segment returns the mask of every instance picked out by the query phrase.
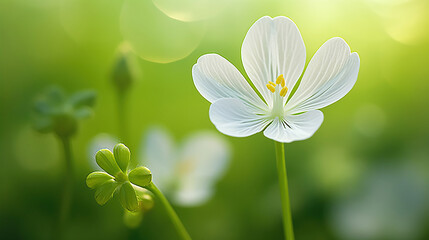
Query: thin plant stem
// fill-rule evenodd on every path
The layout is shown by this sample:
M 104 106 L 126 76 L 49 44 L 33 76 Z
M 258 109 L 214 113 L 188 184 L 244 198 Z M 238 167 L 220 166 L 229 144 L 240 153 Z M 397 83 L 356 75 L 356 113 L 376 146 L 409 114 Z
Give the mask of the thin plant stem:
M 73 190 L 73 173 L 72 158 L 70 138 L 64 136 L 61 140 L 63 146 L 64 156 L 65 163 L 64 168 L 62 192 L 59 215 L 58 230 L 58 238 L 60 239 L 64 238 L 65 227 L 67 223 L 69 216 L 71 206 Z
M 126 139 L 127 141 L 129 140 L 128 135 L 127 120 L 126 122 L 127 116 L 127 112 L 126 108 L 127 104 L 126 105 L 127 91 L 125 90 L 118 90 L 117 94 L 118 100 L 117 104 L 118 112 L 117 110 L 118 116 L 118 127 L 120 140 L 124 143 L 127 144 Z
M 172 222 L 177 232 L 181 238 L 181 239 L 186 240 L 191 240 L 191 238 L 180 219 L 166 198 L 158 188 L 152 183 L 146 188 L 149 190 L 156 196 L 164 207 Z
M 275 141 L 276 157 L 277 163 L 277 167 L 281 197 L 282 207 L 283 222 L 285 238 L 287 240 L 294 240 L 293 226 L 292 222 L 292 218 L 290 204 L 288 185 L 286 169 L 285 161 L 285 157 L 284 144 L 280 142 Z

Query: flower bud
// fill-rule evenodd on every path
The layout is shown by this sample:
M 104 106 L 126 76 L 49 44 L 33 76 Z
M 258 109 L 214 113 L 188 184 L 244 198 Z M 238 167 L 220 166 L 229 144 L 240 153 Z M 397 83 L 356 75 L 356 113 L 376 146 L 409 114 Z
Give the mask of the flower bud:
M 108 174 L 104 172 L 93 172 L 87 176 L 86 183 L 88 187 L 93 189 L 98 187 L 110 180 L 114 178 Z
M 132 229 L 137 228 L 140 224 L 143 218 L 144 213 L 142 211 L 132 212 L 125 210 L 125 212 L 123 218 L 124 223 L 127 227 Z
M 138 203 L 135 191 L 130 182 L 126 181 L 128 182 L 123 183 L 120 189 L 119 196 L 121 204 L 124 208 L 128 210 L 133 212 L 137 210 L 138 208 Z
M 116 176 L 117 173 L 121 171 L 116 162 L 113 154 L 110 150 L 106 149 L 102 149 L 97 152 L 95 157 L 96 159 L 97 164 L 104 170 L 108 173 L 113 176 Z
M 115 86 L 118 90 L 122 92 L 126 90 L 131 86 L 133 79 L 130 68 L 127 61 L 126 54 L 127 53 L 121 53 L 117 60 L 112 73 L 112 79 Z
M 140 208 L 145 211 L 151 210 L 154 206 L 154 200 L 152 196 L 148 194 L 145 194 L 139 198 L 139 208 Z
M 111 197 L 112 199 L 113 194 L 115 191 L 118 185 L 114 180 L 109 180 L 103 184 L 96 189 L 95 196 L 96 202 L 100 205 L 104 205 Z
M 129 172 L 129 179 L 132 183 L 142 187 L 146 186 L 150 184 L 152 179 L 152 175 L 149 169 L 145 167 L 138 167 Z
M 67 113 L 64 113 L 53 116 L 54 121 L 53 128 L 54 132 L 60 137 L 63 138 L 67 138 L 75 134 L 77 130 L 77 120 L 71 114 Z
M 124 144 L 120 143 L 121 144 L 117 144 L 114 148 L 113 151 L 116 162 L 123 172 L 126 172 L 130 159 L 130 151 Z

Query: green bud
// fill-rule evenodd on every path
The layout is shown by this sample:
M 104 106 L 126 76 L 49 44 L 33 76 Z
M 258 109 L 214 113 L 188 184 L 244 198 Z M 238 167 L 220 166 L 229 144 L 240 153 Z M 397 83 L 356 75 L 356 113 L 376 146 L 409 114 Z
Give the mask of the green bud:
M 135 191 L 130 182 L 126 181 L 128 182 L 123 183 L 120 190 L 119 195 L 120 201 L 123 207 L 128 210 L 131 211 L 136 211 L 138 208 L 138 203 Z
M 110 150 L 106 149 L 102 149 L 97 152 L 95 157 L 96 159 L 97 164 L 104 170 L 108 173 L 113 176 L 116 176 L 117 173 L 121 171 L 116 162 L 113 154 Z
M 130 181 L 135 184 L 142 187 L 146 186 L 150 184 L 152 179 L 152 175 L 149 169 L 145 167 L 138 167 L 129 172 L 129 176 L 128 176 Z
M 113 150 L 115 159 L 118 165 L 122 170 L 124 172 L 126 172 L 130 159 L 130 151 L 124 144 L 120 143 L 116 145 Z
M 103 184 L 96 189 L 95 196 L 96 202 L 100 205 L 104 205 L 107 201 L 111 199 L 118 185 L 114 180 L 109 180 Z
M 133 81 L 131 72 L 127 60 L 125 53 L 122 53 L 117 60 L 112 73 L 112 79 L 114 84 L 119 91 L 123 91 L 128 89 L 131 85 L 132 81 Z
M 69 100 L 72 105 L 74 108 L 87 107 L 91 107 L 95 105 L 96 96 L 96 92 L 91 90 L 83 90 L 85 91 L 81 91 L 77 92 L 71 96 Z
M 69 137 L 75 134 L 77 129 L 77 121 L 72 115 L 67 113 L 62 113 L 64 114 L 59 114 L 54 116 L 54 124 L 53 128 L 54 132 L 60 137 L 63 138 Z
M 99 186 L 114 178 L 108 174 L 104 172 L 93 172 L 87 176 L 86 183 L 88 187 L 93 189 Z
M 144 194 L 140 199 L 139 197 L 139 208 L 143 209 L 143 210 L 147 211 L 153 208 L 154 206 L 154 200 L 152 196 L 148 194 Z
M 144 213 L 142 211 L 132 212 L 125 210 L 123 218 L 124 222 L 124 223 L 127 227 L 132 229 L 137 228 L 140 224 L 143 218 Z
M 139 209 L 145 211 L 147 211 L 153 208 L 154 204 L 154 197 L 153 193 L 146 189 L 141 187 L 135 186 L 137 187 L 134 187 L 137 197 L 139 204 Z

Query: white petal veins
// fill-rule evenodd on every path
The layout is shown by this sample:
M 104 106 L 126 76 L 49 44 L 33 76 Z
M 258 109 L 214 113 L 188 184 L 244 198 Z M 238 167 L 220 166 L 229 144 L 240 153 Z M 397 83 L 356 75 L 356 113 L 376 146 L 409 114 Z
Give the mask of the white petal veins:
M 273 103 L 272 93 L 266 87 L 269 81 L 275 81 L 279 75 L 283 74 L 285 79 L 286 85 L 289 89 L 292 89 L 302 73 L 305 63 L 306 53 L 305 46 L 300 33 L 297 27 L 293 21 L 286 17 L 277 17 L 273 19 L 266 16 L 255 22 L 249 30 L 243 42 L 241 53 L 242 53 L 242 61 L 245 69 L 250 79 L 271 108 Z M 289 92 L 285 98 L 287 99 Z
M 266 110 L 267 106 L 260 98 L 241 74 L 229 61 L 217 54 L 207 54 L 200 57 L 197 62 L 193 67 L 192 72 L 194 83 L 197 89 L 208 101 L 212 103 L 221 98 L 239 98 L 251 107 L 255 107 L 262 110 Z
M 259 114 L 251 108 L 244 104 L 241 100 L 232 98 L 226 98 L 218 100 L 211 105 L 209 112 L 210 119 L 219 131 L 227 135 L 237 137 L 244 137 L 252 135 L 261 131 L 272 121 L 267 118 L 267 115 Z
M 285 116 L 287 117 L 284 120 L 277 118 L 264 130 L 264 135 L 269 138 L 279 142 L 288 143 L 295 141 L 302 140 L 309 138 L 314 134 L 323 122 L 323 113 L 318 110 L 314 110 L 302 114 Z
M 351 89 L 356 82 L 360 63 L 358 53 L 350 53 L 350 49 L 346 42 L 340 38 L 332 38 L 325 43 L 316 53 L 310 62 L 305 72 L 302 80 L 296 92 L 286 105 L 286 111 L 290 114 L 323 108 L 337 101 L 346 95 Z

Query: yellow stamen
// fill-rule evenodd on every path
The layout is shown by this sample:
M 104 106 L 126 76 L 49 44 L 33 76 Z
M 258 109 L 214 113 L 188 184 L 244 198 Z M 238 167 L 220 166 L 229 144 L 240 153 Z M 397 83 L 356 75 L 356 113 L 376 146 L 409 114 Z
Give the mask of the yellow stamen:
M 285 79 L 283 77 L 281 83 L 282 88 L 285 87 Z
M 278 84 L 284 84 L 284 80 L 285 81 L 282 73 L 277 79 L 276 82 Z
M 275 87 L 274 86 L 270 84 L 266 84 L 267 88 L 273 93 L 275 92 Z
M 269 80 L 269 84 L 270 84 L 274 87 L 276 87 L 276 84 L 274 82 L 270 81 Z
M 286 93 L 287 93 L 288 89 L 289 88 L 285 87 L 280 91 L 280 96 L 285 97 Z

